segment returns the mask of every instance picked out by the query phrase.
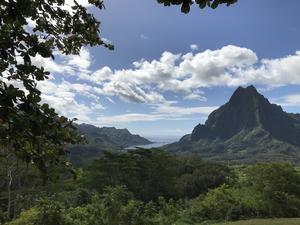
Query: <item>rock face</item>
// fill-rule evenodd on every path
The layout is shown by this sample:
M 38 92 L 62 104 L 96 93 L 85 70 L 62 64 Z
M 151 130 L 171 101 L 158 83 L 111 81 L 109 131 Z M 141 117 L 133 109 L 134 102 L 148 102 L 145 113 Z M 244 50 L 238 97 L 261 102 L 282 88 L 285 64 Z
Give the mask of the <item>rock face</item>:
M 254 86 L 250 86 L 246 88 L 239 87 L 234 93 L 230 99 L 229 102 L 219 108 L 210 114 L 205 124 L 196 126 L 192 132 L 191 139 L 196 141 L 200 139 L 205 138 L 226 140 L 244 130 L 250 130 L 259 127 L 265 130 L 272 136 L 280 140 L 296 145 L 300 145 L 300 131 L 299 122 L 289 114 L 283 111 L 280 106 L 270 103 L 265 97 L 258 93 Z
M 239 87 L 233 94 L 229 101 L 218 109 L 211 113 L 204 125 L 200 124 L 196 126 L 191 134 L 183 137 L 177 145 L 178 147 L 174 148 L 175 144 L 167 147 L 172 150 L 179 151 L 190 151 L 204 153 L 214 158 L 232 158 L 236 160 L 242 159 L 247 161 L 247 156 L 251 162 L 256 160 L 263 155 L 265 159 L 269 155 L 270 159 L 274 159 L 274 155 L 276 155 L 276 160 L 282 156 L 283 161 L 298 161 L 300 149 L 300 120 L 298 114 L 291 114 L 284 112 L 280 106 L 271 103 L 262 95 L 258 93 L 254 86 L 250 86 L 245 88 Z

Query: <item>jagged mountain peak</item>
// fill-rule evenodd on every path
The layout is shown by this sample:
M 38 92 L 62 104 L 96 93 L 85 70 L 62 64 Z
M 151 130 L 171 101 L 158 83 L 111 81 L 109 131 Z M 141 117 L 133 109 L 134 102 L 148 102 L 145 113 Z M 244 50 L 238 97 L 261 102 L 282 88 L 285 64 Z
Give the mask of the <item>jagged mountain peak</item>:
M 255 94 L 259 94 L 256 88 L 252 85 L 245 87 L 239 86 L 235 91 L 233 94 L 233 96 L 240 93 L 247 93 L 251 94 L 249 93 Z
M 231 103 L 237 102 L 240 103 L 247 103 L 242 101 L 253 99 L 257 99 L 263 101 L 267 100 L 262 95 L 258 93 L 257 89 L 252 85 L 250 86 L 244 88 L 242 87 L 238 87 L 235 91 L 231 97 L 229 101 Z
M 217 139 L 226 140 L 244 130 L 251 130 L 258 127 L 262 128 L 276 138 L 280 140 L 286 141 L 292 144 L 300 144 L 299 137 L 300 131 L 298 126 L 299 122 L 288 114 L 284 112 L 280 106 L 270 103 L 267 98 L 266 98 L 257 91 L 253 85 L 244 88 L 242 87 L 237 88 L 228 102 L 210 114 L 204 125 L 200 124 L 194 128 L 191 138 L 192 140 L 209 139 Z
M 281 107 L 270 103 L 268 99 L 258 92 L 256 88 L 252 85 L 244 88 L 243 87 L 239 87 L 235 90 L 230 99 L 226 105 L 230 108 L 231 107 L 240 110 L 244 108 L 248 110 L 255 110 L 258 108 L 272 107 L 276 106 L 279 110 L 282 110 Z
M 293 114 L 284 112 L 280 106 L 270 103 L 267 98 L 260 94 L 253 85 L 248 87 L 240 87 L 235 90 L 228 102 L 210 114 L 205 124 L 200 124 L 195 127 L 192 134 L 186 135 L 178 142 L 166 146 L 166 149 L 177 152 L 189 152 L 198 153 L 204 158 L 215 161 L 229 162 L 236 163 L 254 163 L 258 161 L 273 161 L 288 162 L 300 164 L 300 114 Z

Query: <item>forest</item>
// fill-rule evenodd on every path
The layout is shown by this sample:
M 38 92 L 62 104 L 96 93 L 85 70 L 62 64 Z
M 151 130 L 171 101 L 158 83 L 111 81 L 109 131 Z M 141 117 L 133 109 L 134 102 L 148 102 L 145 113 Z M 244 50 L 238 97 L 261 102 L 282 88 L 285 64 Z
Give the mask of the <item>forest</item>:
M 47 184 L 43 184 L 39 171 L 28 165 L 17 162 L 13 165 L 7 165 L 1 161 L 1 223 L 9 225 L 34 225 L 38 224 L 49 225 L 66 225 L 70 224 L 91 225 L 97 224 L 102 225 L 131 225 L 151 225 L 158 224 L 162 225 L 181 224 L 211 224 L 217 222 L 256 218 L 288 218 L 300 216 L 300 175 L 296 168 L 288 164 L 270 163 L 260 163 L 248 166 L 227 166 L 204 161 L 198 155 L 177 155 L 156 149 L 152 150 L 139 149 L 121 153 L 105 152 L 96 160 L 92 163 L 76 169 L 76 180 L 71 174 L 64 171 L 52 170 L 51 179 Z M 9 168 L 10 180 L 4 178 Z

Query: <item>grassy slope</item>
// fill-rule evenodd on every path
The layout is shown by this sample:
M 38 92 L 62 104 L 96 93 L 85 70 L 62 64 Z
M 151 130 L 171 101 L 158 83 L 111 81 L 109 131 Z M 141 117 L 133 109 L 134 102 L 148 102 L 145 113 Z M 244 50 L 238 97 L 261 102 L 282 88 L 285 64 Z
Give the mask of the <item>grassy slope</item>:
M 294 218 L 292 219 L 257 219 L 241 221 L 233 222 L 222 223 L 214 224 L 212 225 L 300 225 L 300 218 Z

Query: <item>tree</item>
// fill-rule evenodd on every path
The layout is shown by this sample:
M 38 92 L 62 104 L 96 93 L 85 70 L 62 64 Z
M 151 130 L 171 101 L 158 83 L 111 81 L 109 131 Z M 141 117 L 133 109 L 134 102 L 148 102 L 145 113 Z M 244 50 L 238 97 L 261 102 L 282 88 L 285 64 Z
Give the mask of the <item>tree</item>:
M 255 206 L 256 206 L 253 202 L 252 196 L 240 188 L 231 187 L 227 185 L 222 185 L 222 186 L 212 189 L 205 195 L 201 195 L 191 201 L 191 206 L 189 210 L 190 217 L 196 222 L 202 222 L 206 220 L 235 220 L 245 218 L 257 217 L 256 212 Z
M 260 205 L 260 209 L 262 213 L 270 217 L 296 217 L 300 215 L 300 176 L 298 172 L 292 166 L 287 164 L 271 163 L 261 163 L 250 167 L 246 169 L 245 176 L 244 185 L 250 189 Z
M 227 6 L 228 6 L 237 2 L 237 0 L 195 0 L 197 1 L 189 0 L 157 0 L 158 3 L 164 4 L 164 6 L 179 5 L 181 5 L 181 11 L 184 13 L 189 13 L 191 5 L 195 2 L 201 9 L 207 7 L 209 7 L 213 9 L 217 8 L 220 4 L 227 4 Z
M 65 145 L 69 143 L 77 143 L 82 140 L 77 134 L 75 128 L 72 124 L 73 121 L 59 115 L 49 105 L 41 103 L 41 93 L 37 86 L 38 81 L 48 79 L 49 73 L 41 66 L 36 65 L 32 62 L 33 58 L 39 55 L 45 58 L 54 58 L 53 51 L 57 50 L 64 54 L 78 54 L 82 46 L 91 45 L 89 46 L 101 45 L 113 50 L 112 45 L 106 43 L 100 38 L 99 31 L 100 24 L 92 14 L 88 13 L 86 8 L 74 1 L 74 5 L 70 8 L 65 8 L 65 0 L 43 0 L 39 1 L 29 0 L 9 0 L 0 2 L 0 75 L 0 156 L 5 158 L 9 154 L 26 162 L 36 165 L 42 173 L 45 181 L 49 178 L 50 167 L 54 165 L 69 165 L 61 158 L 66 154 Z M 103 0 L 89 0 L 89 3 L 103 10 Z M 31 29 L 28 28 L 28 21 L 32 21 L 36 24 Z
M 41 173 L 44 183 L 56 176 L 56 170 L 62 167 L 72 171 L 72 167 L 66 160 L 66 144 L 70 143 L 74 144 L 83 141 L 82 137 L 77 134 L 73 121 L 59 115 L 48 105 L 41 102 L 41 93 L 37 86 L 38 81 L 48 79 L 49 73 L 41 66 L 36 65 L 32 62 L 33 58 L 39 55 L 45 58 L 54 58 L 53 51 L 59 51 L 64 54 L 78 54 L 82 46 L 91 45 L 102 45 L 112 50 L 113 46 L 102 41 L 99 34 L 99 23 L 92 14 L 88 13 L 86 8 L 74 1 L 74 5 L 70 8 L 64 8 L 65 0 L 43 0 L 39 1 L 29 0 L 9 0 L 0 2 L 0 105 L 0 159 L 7 165 L 5 173 L 7 180 L 7 215 L 11 216 L 12 200 L 12 186 L 16 179 L 15 166 L 19 159 L 27 164 L 37 167 Z M 99 0 L 89 0 L 89 2 L 100 9 L 103 9 L 103 2 Z M 28 21 L 33 21 L 35 25 L 29 29 Z

